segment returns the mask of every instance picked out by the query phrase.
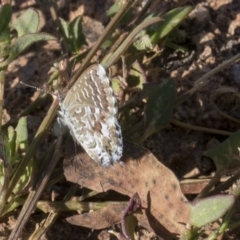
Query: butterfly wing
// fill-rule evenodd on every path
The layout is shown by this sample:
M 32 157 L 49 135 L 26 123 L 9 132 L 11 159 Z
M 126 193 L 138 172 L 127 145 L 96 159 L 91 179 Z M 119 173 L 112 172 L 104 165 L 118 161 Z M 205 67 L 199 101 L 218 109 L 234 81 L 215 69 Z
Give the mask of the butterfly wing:
M 117 120 L 117 113 L 116 100 L 114 95 L 104 68 L 99 64 L 94 64 L 84 71 L 84 72 L 69 91 L 64 100 L 60 105 L 61 109 L 59 114 L 64 120 L 65 124 L 70 130 L 71 134 L 77 143 L 81 144 L 90 157 L 97 162 L 101 163 L 103 166 L 107 166 L 112 163 L 117 161 L 121 158 L 122 152 L 122 136 L 120 127 Z

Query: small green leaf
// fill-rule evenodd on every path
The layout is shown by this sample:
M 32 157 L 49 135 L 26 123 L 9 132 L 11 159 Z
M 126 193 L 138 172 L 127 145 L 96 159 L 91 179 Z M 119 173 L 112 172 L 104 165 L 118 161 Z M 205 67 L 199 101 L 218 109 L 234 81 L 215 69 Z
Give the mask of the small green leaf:
M 15 128 L 16 134 L 16 147 L 17 149 L 21 149 L 22 152 L 26 152 L 26 151 L 28 147 L 28 138 L 27 121 L 27 117 L 21 117 L 18 122 L 16 129 Z M 16 194 L 20 194 L 24 192 L 31 182 L 33 177 L 34 169 L 34 163 L 33 159 L 30 159 L 30 160 L 24 171 L 20 173 L 21 177 L 19 178 L 18 182 L 15 187 L 13 191 Z
M 81 46 L 85 44 L 86 46 L 87 44 L 87 43 L 84 35 L 82 29 L 82 17 L 80 16 L 76 18 L 69 24 L 70 35 L 71 33 L 70 40 L 72 40 L 72 44 L 74 47 L 74 52 L 78 52 Z
M 60 27 L 62 31 L 62 35 L 64 39 L 64 44 L 67 46 L 65 46 L 69 52 L 73 52 L 74 51 L 74 47 L 72 41 L 70 39 L 71 34 L 70 31 L 69 25 L 64 19 L 60 18 L 59 17 L 60 23 Z
M 60 19 L 60 26 L 63 33 L 63 36 L 65 40 L 66 48 L 71 52 L 78 52 L 81 46 L 85 44 L 87 45 L 87 43 L 84 35 L 82 29 L 82 17 L 80 16 L 78 17 L 76 17 L 69 25 L 66 21 L 62 19 Z
M 127 236 L 124 237 L 129 237 L 125 239 L 135 239 L 134 237 L 135 229 L 138 223 L 138 222 L 136 218 L 133 214 L 128 215 L 125 219 L 125 224 L 126 228 Z
M 10 34 L 10 30 L 11 29 L 7 28 L 3 30 L 0 35 L 0 58 L 2 58 L 2 56 L 5 56 L 9 54 L 4 53 L 4 48 L 9 45 L 10 41 L 11 41 Z
M 123 4 L 123 1 L 118 1 L 112 5 L 107 12 L 106 11 L 107 16 L 112 17 L 110 18 L 114 17 L 115 14 L 119 11 Z M 132 6 L 124 15 L 122 19 L 120 21 L 121 25 L 123 23 L 128 23 L 132 20 L 131 17 L 133 9 Z
M 7 136 L 1 133 L 0 134 L 0 158 L 1 162 L 0 167 L 0 216 L 6 204 L 6 194 L 8 190 L 8 187 L 9 179 L 11 175 L 11 171 L 10 154 L 9 145 Z
M 151 40 L 148 35 L 144 35 L 138 38 L 138 39 L 134 41 L 133 45 L 136 49 L 141 51 L 146 50 L 151 50 L 153 47 Z
M 218 170 L 223 170 L 231 168 L 235 169 L 240 166 L 239 159 L 240 161 L 240 147 L 239 149 L 240 143 L 240 130 L 238 130 L 238 131 L 232 134 L 231 136 L 221 143 L 205 152 L 204 155 L 211 158 L 214 162 Z
M 209 223 L 213 222 L 217 220 L 221 217 L 233 206 L 235 199 L 234 195 L 215 195 L 215 196 L 203 199 L 198 200 L 190 204 L 190 223 L 194 226 L 199 228 L 204 226 Z
M 29 186 L 33 178 L 35 168 L 33 167 L 35 166 L 34 163 L 33 159 L 30 159 L 30 160 L 28 164 L 24 170 L 25 171 L 21 173 L 21 176 L 16 185 L 13 191 L 16 195 L 19 194 L 24 193 Z
M 8 23 L 9 25 L 11 19 L 12 11 L 11 5 L 7 4 L 5 4 L 0 7 L 0 37 L 2 34 L 2 32 L 4 32 L 8 26 Z
M 8 56 L 8 52 L 4 49 L 7 47 L 10 42 L 10 30 L 8 25 L 9 25 L 11 19 L 12 9 L 10 5 L 9 4 L 5 4 L 0 7 L 0 58 L 3 59 Z
M 0 133 L 0 158 L 4 163 L 4 165 L 8 163 L 9 161 L 10 155 L 10 151 L 8 141 L 7 135 L 6 137 L 4 134 Z
M 151 35 L 151 39 L 153 44 L 157 44 L 159 41 L 160 40 L 170 33 L 173 29 L 183 21 L 188 14 L 192 11 L 193 7 L 191 6 L 184 6 L 186 7 L 182 7 L 176 8 L 170 11 L 164 15 L 163 19 L 164 19 L 158 26 L 155 30 L 154 34 Z
M 107 11 L 107 13 L 106 11 L 107 16 L 112 17 L 119 11 L 122 5 L 122 1 L 118 1 L 112 5 Z
M 28 137 L 27 122 L 27 118 L 25 117 L 21 117 L 18 122 L 16 129 L 15 128 L 16 134 L 16 147 L 22 149 L 26 151 L 26 150 L 28 146 Z
M 127 206 L 123 214 L 121 222 L 122 233 L 125 238 L 128 239 L 135 239 L 134 237 L 135 227 L 136 227 L 138 222 L 133 213 L 137 212 L 141 212 L 142 208 L 141 200 L 139 197 L 138 193 L 134 193 L 132 197 L 131 197 Z
M 64 19 L 60 18 L 59 17 L 60 22 L 60 26 L 63 32 L 64 37 L 67 39 L 71 38 L 70 37 L 69 26 L 68 24 Z
M 22 52 L 28 47 L 37 42 L 42 41 L 55 40 L 57 39 L 53 36 L 49 34 L 45 33 L 34 33 L 32 34 L 26 34 L 18 38 L 9 46 L 7 50 L 9 53 L 9 54 L 8 58 L 4 61 L 0 63 L 0 68 L 4 67 L 6 66 L 16 58 Z
M 138 88 L 142 90 L 143 89 L 143 85 L 146 81 L 146 77 L 145 77 L 142 69 L 138 61 L 136 61 L 132 63 L 132 66 L 129 72 L 129 75 L 127 80 L 128 84 L 129 87 L 133 87 Z
M 112 38 L 106 39 L 101 46 L 102 49 L 106 49 L 111 47 L 114 43 L 116 39 L 114 37 Z
M 13 28 L 18 32 L 18 37 L 22 36 L 25 34 L 32 33 L 36 33 L 38 30 L 40 19 L 39 14 L 36 10 L 29 8 L 31 9 L 26 10 L 11 26 Z
M 142 137 L 141 141 L 145 140 L 150 135 L 159 131 L 168 125 L 170 121 L 172 116 L 175 98 L 175 81 L 172 79 L 166 79 L 161 85 L 157 84 L 145 84 L 143 89 L 144 93 L 147 97 L 148 98 L 145 109 L 145 122 L 146 130 L 143 137 Z
M 21 199 L 16 199 L 12 202 L 10 203 L 12 204 L 6 204 L 4 207 L 4 209 L 1 216 L 3 216 L 7 214 L 9 212 L 11 212 L 18 207 L 23 205 L 23 200 Z
M 118 95 L 123 94 L 123 91 L 121 87 L 121 80 L 120 82 L 119 78 L 112 78 L 111 80 L 111 84 L 114 94 L 118 96 Z
M 8 131 L 9 147 L 11 159 L 13 159 L 15 155 L 16 151 L 16 132 L 12 126 L 10 126 L 9 128 L 8 126 Z

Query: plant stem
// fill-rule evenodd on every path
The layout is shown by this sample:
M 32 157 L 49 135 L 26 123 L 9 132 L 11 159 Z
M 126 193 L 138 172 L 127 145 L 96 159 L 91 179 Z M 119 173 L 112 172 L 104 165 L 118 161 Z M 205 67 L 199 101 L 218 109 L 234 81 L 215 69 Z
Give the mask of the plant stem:
M 198 199 L 205 197 L 209 192 L 216 184 L 219 180 L 221 176 L 222 175 L 218 172 L 216 172 L 215 176 L 211 179 L 207 186 L 204 187 L 204 188 L 195 199 L 195 200 Z
M 204 132 L 208 133 L 217 134 L 225 136 L 230 136 L 234 133 L 232 132 L 231 132 L 215 129 L 203 127 L 191 125 L 191 124 L 184 123 L 174 119 L 171 119 L 171 123 L 177 126 L 178 126 L 189 129 L 196 131 Z

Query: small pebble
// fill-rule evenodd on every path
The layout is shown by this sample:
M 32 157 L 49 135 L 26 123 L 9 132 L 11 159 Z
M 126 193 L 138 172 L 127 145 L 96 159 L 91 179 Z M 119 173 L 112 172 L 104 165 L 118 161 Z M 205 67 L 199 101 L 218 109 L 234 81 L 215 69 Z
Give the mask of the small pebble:
M 208 9 L 202 6 L 197 6 L 189 15 L 190 18 L 195 19 L 200 23 L 205 23 L 209 21 L 210 19 L 210 14 Z

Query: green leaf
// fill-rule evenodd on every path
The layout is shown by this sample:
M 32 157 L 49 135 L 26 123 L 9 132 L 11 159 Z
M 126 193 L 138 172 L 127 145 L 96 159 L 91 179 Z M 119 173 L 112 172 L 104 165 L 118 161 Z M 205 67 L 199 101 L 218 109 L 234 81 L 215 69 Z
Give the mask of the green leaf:
M 228 138 L 224 141 L 213 148 L 205 152 L 204 155 L 211 158 L 214 162 L 218 170 L 223 170 L 231 168 L 235 169 L 240 166 L 239 159 L 240 161 L 240 148 L 239 150 L 240 142 L 240 130 L 238 130 L 238 131 L 234 133 Z
M 153 48 L 151 40 L 149 36 L 150 35 L 144 35 L 138 38 L 138 39 L 134 41 L 133 45 L 136 49 L 141 51 L 146 50 L 151 50 Z
M 59 17 L 60 22 L 60 26 L 63 32 L 64 37 L 67 39 L 71 38 L 70 37 L 69 26 L 68 24 L 64 19 L 60 18 Z
M 125 239 L 135 239 L 134 237 L 135 229 L 138 223 L 137 219 L 136 218 L 133 214 L 128 215 L 125 219 L 125 221 L 126 231 L 128 235 L 124 237 L 129 237 Z
M 86 46 L 87 44 L 87 43 L 84 35 L 82 29 L 82 17 L 80 16 L 76 18 L 69 24 L 70 34 L 71 34 L 70 39 L 71 41 L 72 39 L 72 44 L 74 48 L 74 52 L 75 52 L 79 51 L 80 47 L 85 44 Z
M 63 33 L 64 41 L 65 39 L 66 48 L 71 52 L 78 52 L 81 46 L 85 44 L 87 45 L 87 43 L 84 35 L 82 29 L 82 17 L 80 16 L 78 17 L 76 17 L 69 25 L 65 20 L 61 19 L 60 20 L 60 26 Z
M 0 158 L 2 162 L 3 160 L 4 164 L 4 165 L 8 163 L 9 163 L 10 154 L 9 143 L 8 145 L 8 140 L 7 136 L 3 135 L 5 134 L 0 133 Z M 2 166 L 2 163 L 1 164 Z
M 111 45 L 112 47 L 116 39 L 113 37 L 112 38 L 106 39 L 101 46 L 102 49 L 106 49 L 111 47 Z
M 16 199 L 12 202 L 10 203 L 12 204 L 6 204 L 3 211 L 1 216 L 3 216 L 7 214 L 9 212 L 11 212 L 18 207 L 23 205 L 24 200 L 22 199 Z
M 9 4 L 5 4 L 0 7 L 0 57 L 1 59 L 5 58 L 8 54 L 6 50 L 5 52 L 6 45 L 7 47 L 10 42 L 10 30 L 8 25 L 9 25 L 11 19 L 12 9 L 10 5 Z
M 123 236 L 127 239 L 135 239 L 134 237 L 135 227 L 136 227 L 138 222 L 133 213 L 137 212 L 141 212 L 142 208 L 141 200 L 137 192 L 135 193 L 134 193 L 130 199 L 128 204 L 125 210 L 124 210 L 121 222 L 121 227 Z
M 11 19 L 12 11 L 11 5 L 7 4 L 5 4 L 0 7 L 0 37 L 2 34 L 2 32 L 4 32 L 8 26 L 8 23 L 9 25 Z
M 106 11 L 107 16 L 112 17 L 119 11 L 122 5 L 122 1 L 118 1 L 112 5 L 107 11 L 107 13 Z
M 21 117 L 18 122 L 16 129 L 15 128 L 16 134 L 16 148 L 20 148 L 26 150 L 28 146 L 28 137 L 27 122 L 27 118 L 25 117 Z
M 71 36 L 69 25 L 64 19 L 59 18 L 60 22 L 60 27 L 62 31 L 62 35 L 64 39 L 64 42 L 66 46 L 65 46 L 69 52 L 73 52 L 74 51 L 74 47 L 71 40 L 70 39 L 70 34 Z
M 159 131 L 168 125 L 172 117 L 173 110 L 175 98 L 175 81 L 172 79 L 166 79 L 161 85 L 157 84 L 144 84 L 143 92 L 148 98 L 145 109 L 145 122 L 146 130 L 143 137 L 142 137 L 141 141 L 145 140 L 150 135 Z
M 8 137 L 10 153 L 11 159 L 13 159 L 15 155 L 16 151 L 16 132 L 12 126 L 8 127 Z
M 28 47 L 37 42 L 42 41 L 55 40 L 57 39 L 53 36 L 49 34 L 45 33 L 35 33 L 31 34 L 26 34 L 16 39 L 7 49 L 7 50 L 9 53 L 9 54 L 8 58 L 4 61 L 0 63 L 0 68 L 7 66 L 9 63 L 13 61 L 16 57 L 20 55 L 21 51 L 22 52 Z
M 142 90 L 143 89 L 143 85 L 146 81 L 146 77 L 144 76 L 143 71 L 138 61 L 134 61 L 132 64 L 132 66 L 129 72 L 129 75 L 127 79 L 128 85 L 129 87 L 133 87 L 138 88 Z
M 39 14 L 36 10 L 29 8 L 31 9 L 26 10 L 11 26 L 12 28 L 16 29 L 17 33 L 18 33 L 18 37 L 22 36 L 25 34 L 32 33 L 36 33 L 38 30 L 40 19 Z
M 21 176 L 16 185 L 13 191 L 16 195 L 21 194 L 23 194 L 29 186 L 32 181 L 34 174 L 35 170 L 34 165 L 35 167 L 33 159 L 30 159 L 29 163 L 28 164 L 24 170 L 25 171 L 21 173 Z
M 217 220 L 221 217 L 233 206 L 235 199 L 234 195 L 215 195 L 215 196 L 203 199 L 198 200 L 190 204 L 190 223 L 194 226 L 199 228 L 204 226 L 209 223 L 213 222 Z
M 179 25 L 192 10 L 194 8 L 191 6 L 184 6 L 186 7 L 182 7 L 176 8 L 172 10 L 165 14 L 163 18 L 165 20 L 159 24 L 157 28 L 155 28 L 154 34 L 151 35 L 151 39 L 153 44 L 157 44 L 160 40 L 170 33 L 175 27 Z
M 0 35 L 0 58 L 2 58 L 2 56 L 6 56 L 7 54 L 4 53 L 4 48 L 9 45 L 10 41 L 11 41 L 10 36 L 10 30 L 11 29 L 7 28 L 3 30 Z
M 27 121 L 27 117 L 21 117 L 18 122 L 17 126 L 15 130 L 16 132 L 16 149 L 21 149 L 21 152 L 25 152 L 26 153 L 28 146 L 28 138 Z M 33 176 L 34 170 L 34 163 L 33 159 L 31 159 L 26 167 L 23 172 L 20 173 L 21 176 L 13 191 L 15 194 L 19 194 L 23 192 L 24 192 L 31 182 Z
M 121 82 L 119 79 L 120 78 L 112 78 L 111 80 L 111 84 L 113 91 L 116 96 L 120 96 L 119 95 L 123 94 L 123 93 Z
M 106 11 L 107 16 L 112 17 L 110 18 L 114 17 L 115 14 L 119 11 L 123 4 L 123 1 L 118 1 L 112 5 L 107 12 Z M 127 23 L 129 23 L 132 19 L 132 14 L 133 8 L 131 7 L 124 15 L 122 19 L 120 20 L 120 24 Z

